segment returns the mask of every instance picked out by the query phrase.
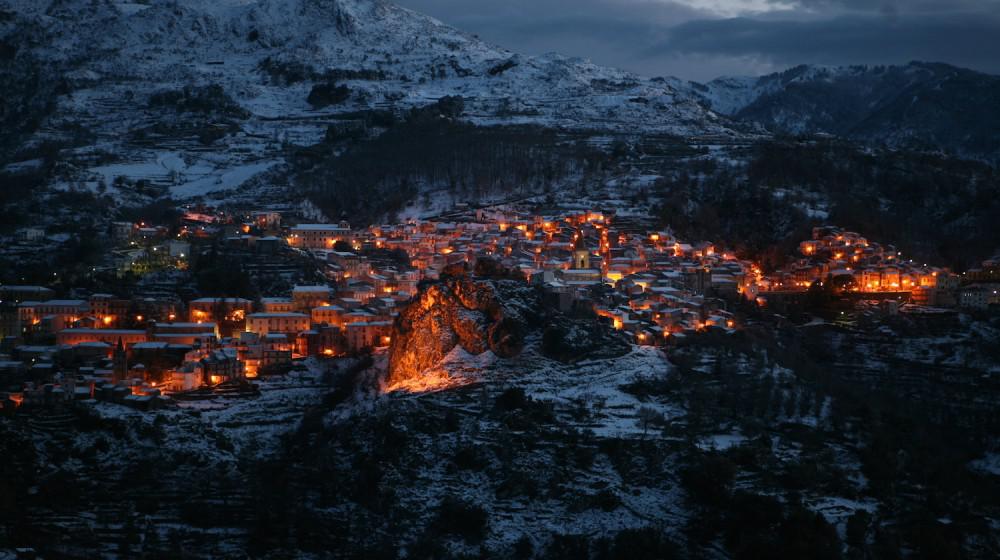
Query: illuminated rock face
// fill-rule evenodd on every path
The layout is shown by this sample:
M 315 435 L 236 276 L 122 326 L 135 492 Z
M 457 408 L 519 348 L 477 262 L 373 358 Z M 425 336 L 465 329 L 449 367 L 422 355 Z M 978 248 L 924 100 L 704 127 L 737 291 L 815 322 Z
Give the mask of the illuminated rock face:
M 458 345 L 471 354 L 478 354 L 489 350 L 501 357 L 513 357 L 521 351 L 526 324 L 525 310 L 530 313 L 531 304 L 525 298 L 534 298 L 534 292 L 522 284 L 510 281 L 477 280 L 465 277 L 447 279 L 424 288 L 415 300 L 400 315 L 395 323 L 389 359 L 388 385 L 394 385 L 417 375 L 436 364 Z M 510 293 L 522 296 L 509 298 Z

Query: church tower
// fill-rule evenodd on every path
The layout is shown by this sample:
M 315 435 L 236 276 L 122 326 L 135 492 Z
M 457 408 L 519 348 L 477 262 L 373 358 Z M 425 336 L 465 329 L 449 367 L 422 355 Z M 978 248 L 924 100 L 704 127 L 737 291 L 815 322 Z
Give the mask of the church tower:
M 590 250 L 587 248 L 582 231 L 578 230 L 573 248 L 573 269 L 590 269 Z
M 122 339 L 119 337 L 116 347 L 113 354 L 113 373 L 112 382 L 115 384 L 126 379 L 128 371 L 127 364 L 127 354 Z

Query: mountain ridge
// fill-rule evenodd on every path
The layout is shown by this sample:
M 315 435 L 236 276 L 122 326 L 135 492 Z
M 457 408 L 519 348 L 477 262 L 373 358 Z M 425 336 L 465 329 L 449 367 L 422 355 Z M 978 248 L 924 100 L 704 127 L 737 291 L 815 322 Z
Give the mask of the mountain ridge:
M 142 2 L 71 0 L 0 0 L 0 83 L 7 95 L 0 107 L 0 169 L 20 169 L 46 157 L 60 160 L 57 176 L 45 180 L 58 190 L 82 189 L 113 194 L 120 203 L 138 205 L 161 196 L 188 199 L 256 189 L 254 179 L 288 164 L 289 152 L 321 144 L 331 126 L 360 112 L 384 110 L 402 113 L 454 95 L 464 98 L 463 120 L 478 125 L 523 125 L 631 135 L 664 134 L 700 141 L 705 138 L 748 142 L 773 132 L 811 135 L 822 131 L 862 142 L 951 152 L 980 159 L 996 159 L 998 113 L 957 117 L 964 106 L 978 106 L 995 96 L 989 86 L 999 79 L 943 65 L 829 68 L 802 66 L 761 78 L 721 78 L 703 85 L 674 78 L 649 78 L 556 54 L 529 56 L 491 45 L 434 19 L 382 0 L 153 0 Z M 924 103 L 908 107 L 899 96 L 912 81 Z M 858 109 L 885 98 L 877 111 Z
M 777 73 L 759 77 L 722 77 L 706 84 L 693 85 L 701 94 L 707 107 L 738 120 L 758 123 L 777 133 L 803 134 L 826 133 L 866 143 L 884 144 L 892 147 L 941 150 L 962 156 L 996 161 L 1000 154 L 1000 113 L 994 109 L 1000 100 L 1000 77 L 990 75 L 945 64 L 914 61 L 902 66 L 850 66 L 834 67 L 802 65 Z
M 466 99 L 463 118 L 477 125 L 534 124 L 560 128 L 653 132 L 680 135 L 740 135 L 727 120 L 704 108 L 697 97 L 678 79 L 649 79 L 560 55 L 528 56 L 493 46 L 431 18 L 380 0 L 263 0 L 214 3 L 193 0 L 137 2 L 55 0 L 43 6 L 8 1 L 1 4 L 0 42 L 10 47 L 0 70 L 4 85 L 28 84 L 3 112 L 24 134 L 18 148 L 56 141 L 65 145 L 60 154 L 77 158 L 60 184 L 113 185 L 118 176 L 160 184 L 179 199 L 240 186 L 231 177 L 251 168 L 272 167 L 285 161 L 283 146 L 311 146 L 322 140 L 330 123 L 344 114 L 377 109 L 404 111 L 456 95 Z M 237 104 L 248 112 L 246 118 L 215 114 L 208 108 L 193 116 L 188 107 L 157 106 L 150 101 L 160 93 L 213 86 L 221 89 L 228 105 Z M 350 92 L 342 101 L 318 108 L 309 102 L 311 87 L 335 83 Z M 7 153 L 6 161 L 19 161 L 15 154 Z M 165 159 L 184 165 L 164 165 Z

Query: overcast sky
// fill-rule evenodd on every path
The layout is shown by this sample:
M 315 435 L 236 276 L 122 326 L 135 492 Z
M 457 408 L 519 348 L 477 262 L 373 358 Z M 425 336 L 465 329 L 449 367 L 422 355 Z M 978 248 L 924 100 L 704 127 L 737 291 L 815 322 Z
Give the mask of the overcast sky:
M 432 16 L 493 43 L 518 51 L 532 54 L 552 51 L 588 58 L 597 63 L 624 68 L 651 76 L 668 75 L 703 81 L 723 75 L 758 75 L 804 63 L 827 64 L 894 64 L 917 60 L 945 62 L 1000 75 L 1000 0 L 394 0 L 399 4 Z

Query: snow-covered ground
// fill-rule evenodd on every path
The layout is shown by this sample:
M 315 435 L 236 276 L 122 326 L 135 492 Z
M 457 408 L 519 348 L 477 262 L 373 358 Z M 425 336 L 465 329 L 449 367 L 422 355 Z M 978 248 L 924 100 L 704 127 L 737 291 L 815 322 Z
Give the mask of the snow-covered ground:
M 550 482 L 554 448 L 543 430 L 525 432 L 525 438 L 541 437 L 532 452 L 515 451 L 514 469 L 528 471 L 542 489 L 551 484 L 563 485 L 569 494 L 558 497 L 498 496 L 493 489 L 500 480 L 493 471 L 463 470 L 457 474 L 447 460 L 461 445 L 490 450 L 507 436 L 507 430 L 489 416 L 490 402 L 508 389 L 520 387 L 534 404 L 552 408 L 560 430 L 581 430 L 587 438 L 639 440 L 662 437 L 658 429 L 642 425 L 639 410 L 664 418 L 676 417 L 682 412 L 666 403 L 644 402 L 620 388 L 642 377 L 668 375 L 670 367 L 660 349 L 636 346 L 625 356 L 566 364 L 540 356 L 533 340 L 517 358 L 504 359 L 487 352 L 474 357 L 458 347 L 428 373 L 430 381 L 445 383 L 444 388 L 420 392 L 420 385 L 390 388 L 390 392 L 374 397 L 374 408 L 354 406 L 354 410 L 378 410 L 400 418 L 425 411 L 449 410 L 465 418 L 480 418 L 456 434 L 427 435 L 412 432 L 411 453 L 428 455 L 417 466 L 419 475 L 398 492 L 399 500 L 414 511 L 426 511 L 448 494 L 485 508 L 489 515 L 489 530 L 486 542 L 490 547 L 505 549 L 524 536 L 542 547 L 550 534 L 608 535 L 627 528 L 642 527 L 652 523 L 681 527 L 687 515 L 681 490 L 664 479 L 644 486 L 625 480 L 615 465 L 600 453 L 586 469 L 571 469 Z M 614 504 L 599 506 L 598 499 L 614 499 Z M 359 420 L 339 415 L 338 421 L 351 423 Z
M 689 84 L 675 79 L 650 79 L 561 55 L 525 56 L 489 44 L 428 17 L 378 0 L 249 0 L 243 1 L 185 0 L 147 5 L 130 2 L 93 3 L 86 0 L 63 2 L 43 15 L 47 2 L 7 1 L 20 17 L 0 26 L 0 37 L 16 32 L 36 33 L 39 39 L 31 54 L 52 64 L 73 84 L 70 92 L 58 95 L 56 111 L 46 119 L 35 141 L 65 137 L 68 124 L 94 133 L 79 149 L 78 180 L 111 184 L 117 176 L 169 186 L 171 196 L 182 199 L 238 188 L 254 175 L 284 160 L 286 144 L 305 146 L 318 142 L 339 113 L 376 108 L 404 109 L 428 104 L 450 94 L 465 97 L 467 119 L 480 124 L 539 124 L 577 129 L 698 135 L 739 136 L 726 122 L 700 105 L 702 101 Z M 251 115 L 237 119 L 239 131 L 207 144 L 186 128 L 190 122 L 167 107 L 151 107 L 148 100 L 154 92 L 217 84 Z M 262 70 L 264 64 L 300 64 L 319 75 L 329 70 L 378 73 L 378 79 L 339 78 L 353 93 L 343 105 L 317 109 L 306 102 L 314 77 L 289 83 Z M 87 163 L 85 153 L 113 154 L 114 162 Z M 139 129 L 153 131 L 138 140 L 129 134 Z
M 217 397 L 211 400 L 189 401 L 177 401 L 177 406 L 152 413 L 143 412 L 115 403 L 96 402 L 92 406 L 100 417 L 124 419 L 130 423 L 146 423 L 163 422 L 179 429 L 165 430 L 166 440 L 163 445 L 191 452 L 196 451 L 207 458 L 224 462 L 231 461 L 245 453 L 260 457 L 275 453 L 283 435 L 296 429 L 306 409 L 319 403 L 330 387 L 321 383 L 322 366 L 319 362 L 309 361 L 310 371 L 292 373 L 286 376 L 255 380 L 260 388 L 260 396 L 235 398 Z M 212 433 L 233 443 L 233 450 L 218 446 Z
M 626 356 L 565 364 L 545 357 L 529 346 L 520 356 L 510 359 L 498 358 L 489 351 L 474 357 L 458 346 L 436 366 L 410 384 L 387 388 L 388 394 L 381 398 L 448 400 L 451 394 L 446 390 L 474 383 L 483 384 L 496 393 L 510 387 L 521 387 L 531 398 L 565 408 L 582 404 L 592 411 L 592 418 L 578 427 L 590 430 L 600 437 L 645 437 L 648 433 L 639 420 L 639 409 L 647 408 L 664 419 L 680 415 L 678 408 L 654 402 L 646 402 L 620 389 L 638 378 L 666 375 L 670 367 L 663 352 L 653 347 L 636 346 Z

